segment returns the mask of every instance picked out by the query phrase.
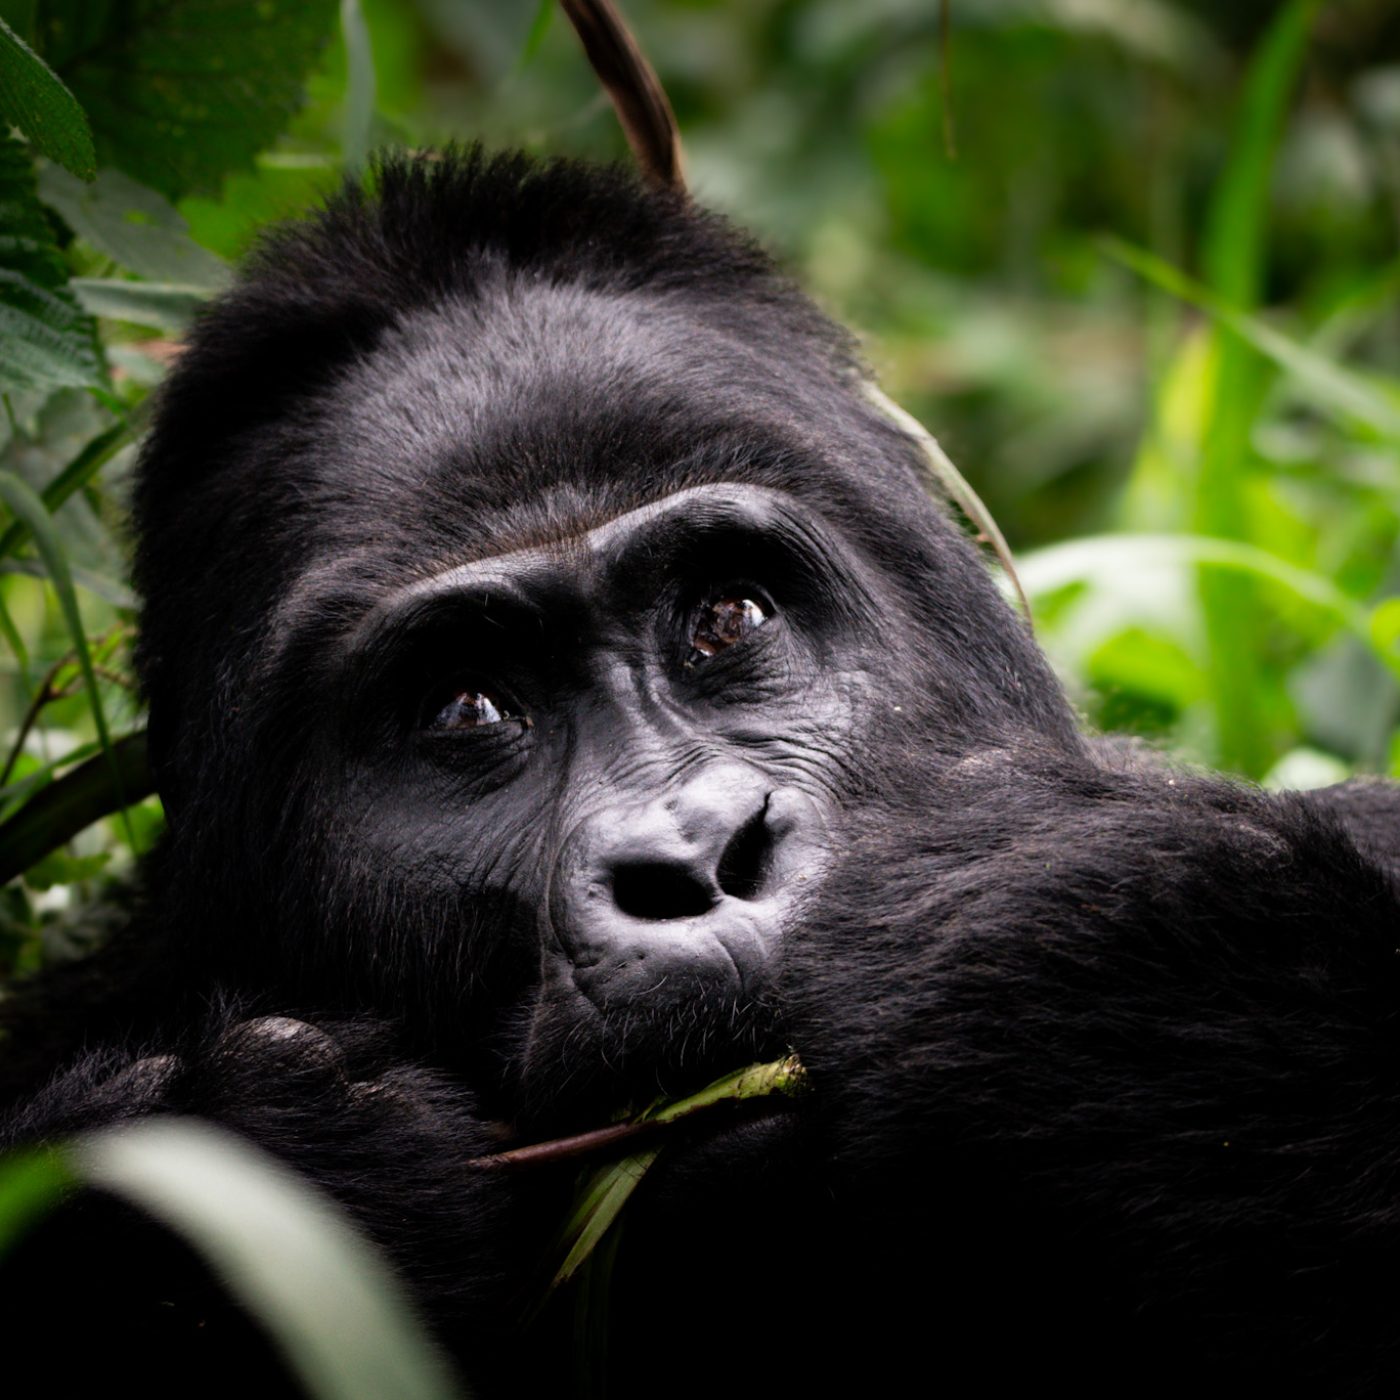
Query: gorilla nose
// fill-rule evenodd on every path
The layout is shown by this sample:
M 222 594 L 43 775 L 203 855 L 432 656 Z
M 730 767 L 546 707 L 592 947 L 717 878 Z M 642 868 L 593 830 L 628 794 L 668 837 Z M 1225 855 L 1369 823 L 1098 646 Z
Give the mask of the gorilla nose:
M 617 909 L 636 919 L 660 921 L 700 917 L 719 904 L 724 896 L 751 901 L 762 894 L 770 867 L 774 836 L 767 823 L 771 794 L 764 793 L 747 819 L 735 820 L 735 810 L 751 805 L 742 793 L 732 795 L 724 791 L 689 795 L 690 803 L 649 815 L 626 843 L 641 851 L 640 859 L 622 850 L 610 860 L 612 897 Z M 667 848 L 681 848 L 676 854 L 667 854 Z
M 772 785 L 758 772 L 739 764 L 716 764 L 656 798 L 610 807 L 591 815 L 566 841 L 551 903 L 552 922 L 565 960 L 562 969 L 575 987 L 601 1006 L 645 994 L 650 1004 L 754 986 L 775 950 L 790 896 L 813 867 L 814 824 L 808 800 Z

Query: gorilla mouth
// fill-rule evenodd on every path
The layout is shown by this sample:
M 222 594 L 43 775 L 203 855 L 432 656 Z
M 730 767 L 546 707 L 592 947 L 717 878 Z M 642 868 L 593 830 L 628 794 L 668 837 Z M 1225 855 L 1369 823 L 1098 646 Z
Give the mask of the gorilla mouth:
M 786 1052 L 766 974 L 742 990 L 732 979 L 719 985 L 687 965 L 640 996 L 625 993 L 612 1002 L 594 1002 L 570 976 L 536 1004 L 516 1085 L 517 1123 L 534 1125 L 541 1131 L 564 1131 L 597 1124 L 616 1112 L 640 1110 L 660 1099 L 673 1100 L 692 1094 L 739 1067 L 776 1058 Z

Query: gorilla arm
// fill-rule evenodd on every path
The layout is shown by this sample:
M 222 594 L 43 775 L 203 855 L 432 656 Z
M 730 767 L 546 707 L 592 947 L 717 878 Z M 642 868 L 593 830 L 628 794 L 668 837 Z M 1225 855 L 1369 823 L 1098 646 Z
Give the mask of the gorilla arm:
M 1295 794 L 1277 796 L 1160 769 L 1118 772 L 1017 753 L 977 755 L 870 826 L 837 879 L 814 936 L 786 945 L 790 1031 L 817 1089 L 819 1152 L 831 1161 L 871 1278 L 912 1267 L 932 1285 L 919 1310 L 934 1309 L 982 1365 L 1122 1378 L 1148 1360 L 1163 1384 L 1277 1379 L 1288 1390 L 1307 1376 L 1328 1393 L 1360 1393 L 1397 1375 L 1400 1126 L 1394 1113 L 1400 973 L 1395 888 L 1331 814 L 1330 803 Z M 993 1333 L 1016 1330 L 1018 1363 Z
M 504 1262 L 497 1245 L 509 1236 L 507 1193 L 466 1164 L 497 1142 L 470 1095 L 445 1077 L 402 1060 L 385 1028 L 368 1022 L 309 1023 L 283 1016 L 250 1016 L 226 1007 L 165 1047 L 89 1052 L 0 1125 L 0 1145 L 34 1144 L 154 1114 L 196 1115 L 232 1129 L 280 1158 L 333 1197 L 397 1265 L 444 1342 L 482 1357 L 479 1332 L 502 1302 Z M 0 1270 L 4 1313 L 25 1336 L 55 1340 L 47 1366 L 60 1391 L 128 1373 L 152 1394 L 222 1393 L 282 1393 L 286 1372 L 202 1265 L 177 1240 L 111 1200 L 84 1192 L 35 1229 Z M 56 1345 L 76 1320 L 85 1344 L 77 1349 Z

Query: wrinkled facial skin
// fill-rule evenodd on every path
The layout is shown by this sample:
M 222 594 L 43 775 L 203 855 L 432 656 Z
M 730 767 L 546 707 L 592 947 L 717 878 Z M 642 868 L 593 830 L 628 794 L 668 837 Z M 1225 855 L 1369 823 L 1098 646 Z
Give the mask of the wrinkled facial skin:
M 571 1063 L 622 1065 L 645 1054 L 648 1075 L 701 1057 L 714 1026 L 734 1027 L 757 1015 L 780 940 L 819 878 L 839 812 L 858 784 L 849 759 L 887 701 L 876 643 L 885 620 L 846 543 L 801 503 L 766 488 L 719 483 L 682 491 L 564 541 L 465 563 L 390 593 L 346 640 L 336 741 L 345 757 L 348 790 L 337 805 L 360 847 L 358 859 L 401 880 L 469 891 L 487 903 L 537 911 L 538 967 L 523 1058 L 555 1082 Z

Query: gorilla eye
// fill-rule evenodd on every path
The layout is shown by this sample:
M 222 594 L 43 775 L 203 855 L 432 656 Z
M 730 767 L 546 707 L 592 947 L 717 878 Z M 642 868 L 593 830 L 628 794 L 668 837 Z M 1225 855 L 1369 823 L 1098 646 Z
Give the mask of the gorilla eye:
M 736 594 L 721 597 L 707 604 L 697 617 L 691 637 L 691 649 L 684 664 L 692 666 L 734 645 L 766 622 L 772 614 L 770 608 L 753 598 Z
M 452 696 L 426 725 L 428 729 L 453 730 L 477 728 L 500 723 L 516 717 L 501 698 L 473 687 L 467 687 Z

